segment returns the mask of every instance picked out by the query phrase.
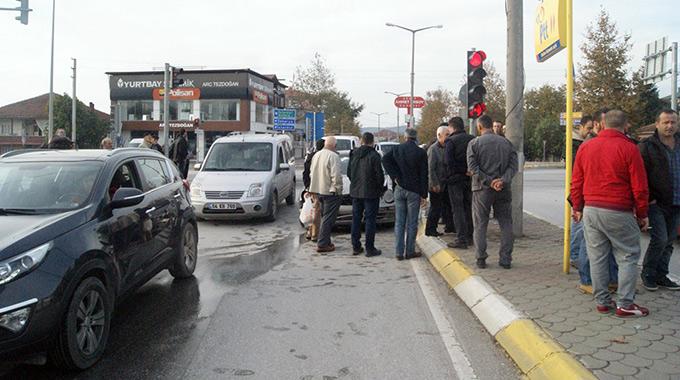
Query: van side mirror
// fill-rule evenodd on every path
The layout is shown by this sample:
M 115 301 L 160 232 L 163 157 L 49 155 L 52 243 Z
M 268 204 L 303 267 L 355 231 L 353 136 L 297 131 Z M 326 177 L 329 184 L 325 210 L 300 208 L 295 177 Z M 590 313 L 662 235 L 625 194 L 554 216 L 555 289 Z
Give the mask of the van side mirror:
M 290 170 L 290 165 L 286 163 L 283 163 L 279 164 L 279 170 L 281 171 L 285 171 Z
M 202 163 L 203 162 L 197 162 L 194 166 L 194 170 L 199 171 L 201 169 Z
M 110 205 L 112 209 L 128 207 L 136 205 L 140 203 L 144 200 L 144 196 L 141 190 L 135 188 L 121 187 L 115 192 L 112 200 Z

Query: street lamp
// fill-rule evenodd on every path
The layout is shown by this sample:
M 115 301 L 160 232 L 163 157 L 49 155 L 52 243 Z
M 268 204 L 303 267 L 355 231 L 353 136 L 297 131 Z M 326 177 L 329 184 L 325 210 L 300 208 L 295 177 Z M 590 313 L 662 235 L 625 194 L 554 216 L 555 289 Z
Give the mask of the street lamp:
M 49 88 L 48 116 L 48 143 L 51 142 L 53 134 L 54 114 L 53 78 L 54 70 L 54 39 L 55 17 L 55 0 L 53 0 L 52 5 L 52 22 L 51 45 L 50 72 Z
M 376 115 L 378 118 L 378 130 L 377 134 L 378 136 L 378 140 L 379 142 L 380 125 L 380 120 L 381 116 L 387 114 L 386 112 L 379 113 L 371 112 L 371 114 Z
M 394 27 L 402 29 L 408 31 L 412 33 L 412 51 L 411 74 L 411 87 L 410 94 L 409 111 L 410 117 L 408 125 L 412 128 L 413 126 L 414 115 L 413 114 L 414 90 L 414 71 L 415 49 L 415 33 L 426 30 L 435 28 L 440 29 L 444 27 L 441 25 L 437 25 L 425 27 L 417 29 L 412 29 L 402 26 L 391 23 L 384 24 L 389 27 Z
M 397 140 L 399 139 L 400 133 L 400 126 L 399 109 L 395 104 L 396 109 L 397 119 L 397 125 L 396 123 L 397 131 Z M 385 94 L 389 94 L 393 95 L 397 97 L 402 96 L 408 93 L 408 92 L 399 93 L 395 93 L 390 91 L 384 91 Z

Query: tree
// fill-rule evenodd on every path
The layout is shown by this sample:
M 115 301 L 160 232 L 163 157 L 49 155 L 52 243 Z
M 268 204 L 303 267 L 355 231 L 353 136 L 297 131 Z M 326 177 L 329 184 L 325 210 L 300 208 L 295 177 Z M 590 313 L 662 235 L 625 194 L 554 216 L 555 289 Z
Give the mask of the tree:
M 670 105 L 659 98 L 658 90 L 654 84 L 646 84 L 644 80 L 644 67 L 642 67 L 633 74 L 630 89 L 629 100 L 626 108 L 632 128 L 629 132 L 634 134 L 637 128 L 654 123 L 656 117 L 661 110 L 670 106 Z
M 505 83 L 498 72 L 497 72 L 493 63 L 489 62 L 485 68 L 487 76 L 484 80 L 484 86 L 487 91 L 485 98 L 485 102 L 487 106 L 486 114 L 490 116 L 493 120 L 497 120 L 505 123 L 506 111 L 505 103 L 506 101 L 506 92 Z
M 287 90 L 286 94 L 288 105 L 301 110 L 324 112 L 325 118 L 325 135 L 342 134 L 360 135 L 360 125 L 357 119 L 365 105 L 353 102 L 348 93 L 338 90 L 335 85 L 335 78 L 323 59 L 319 54 L 316 52 L 308 68 L 297 67 L 291 87 Z
M 538 88 L 531 89 L 524 94 L 524 120 L 525 140 L 524 147 L 525 155 L 528 160 L 538 160 L 542 159 L 543 153 L 543 140 L 548 141 L 558 144 L 563 144 L 558 146 L 551 145 L 551 151 L 555 156 L 562 155 L 555 149 L 563 150 L 564 138 L 564 128 L 559 125 L 560 112 L 564 112 L 565 102 L 565 85 L 559 87 L 546 84 Z
M 455 98 L 451 91 L 440 88 L 426 92 L 425 105 L 422 109 L 421 117 L 417 126 L 418 134 L 418 140 L 422 143 L 430 143 L 436 136 L 436 130 L 442 122 L 448 121 L 449 118 L 456 114 L 455 103 Z
M 110 128 L 110 124 L 109 120 L 103 119 L 97 112 L 78 100 L 76 107 L 76 141 L 79 148 L 84 149 L 99 149 L 101 140 L 108 135 Z M 62 96 L 55 96 L 54 103 L 54 131 L 61 128 L 65 129 L 66 135 L 69 139 L 71 135 L 72 100 L 66 93 Z
M 591 114 L 601 107 L 617 108 L 625 110 L 629 95 L 629 81 L 626 66 L 629 61 L 629 52 L 631 48 L 629 35 L 620 36 L 616 25 L 605 10 L 601 9 L 595 25 L 590 25 L 586 30 L 585 40 L 581 48 L 584 58 L 583 64 L 579 66 L 579 74 L 575 93 L 578 106 L 578 110 Z

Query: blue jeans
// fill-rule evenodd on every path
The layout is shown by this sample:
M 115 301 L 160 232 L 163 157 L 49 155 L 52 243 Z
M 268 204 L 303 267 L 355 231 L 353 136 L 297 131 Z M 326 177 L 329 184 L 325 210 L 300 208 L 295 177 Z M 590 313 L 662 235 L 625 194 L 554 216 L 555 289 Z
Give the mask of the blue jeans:
M 650 282 L 655 283 L 668 275 L 668 269 L 671 256 L 673 252 L 673 243 L 677 236 L 677 228 L 680 217 L 680 208 L 675 206 L 667 207 L 662 207 L 657 204 L 651 204 L 649 207 L 650 237 L 650 242 L 643 261 L 642 278 Z
M 415 253 L 415 245 L 420 204 L 421 197 L 417 193 L 406 190 L 397 185 L 394 193 L 395 201 L 395 222 L 396 254 L 397 257 L 409 257 Z
M 572 220 L 571 222 L 570 237 L 570 262 L 578 262 L 579 258 L 579 252 L 582 246 L 585 244 L 583 234 L 583 222 L 576 222 Z
M 351 231 L 352 245 L 355 251 L 361 248 L 361 230 L 362 218 L 365 222 L 366 248 L 366 252 L 369 253 L 375 251 L 374 240 L 375 242 L 376 222 L 380 198 L 352 198 L 352 210 L 353 214 Z

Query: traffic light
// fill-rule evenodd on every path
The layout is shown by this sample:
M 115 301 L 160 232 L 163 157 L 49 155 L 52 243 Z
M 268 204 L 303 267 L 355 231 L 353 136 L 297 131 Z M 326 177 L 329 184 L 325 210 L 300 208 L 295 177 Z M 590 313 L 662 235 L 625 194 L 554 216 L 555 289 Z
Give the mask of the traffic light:
M 482 83 L 487 74 L 483 67 L 483 63 L 486 58 L 486 54 L 482 51 L 467 51 L 467 97 L 468 117 L 471 119 L 475 119 L 481 116 L 486 110 L 486 106 L 483 99 L 486 94 L 486 90 Z
M 16 20 L 19 20 L 22 24 L 27 25 L 28 23 L 28 12 L 32 11 L 29 8 L 29 1 L 27 0 L 17 0 L 21 4 L 19 8 L 16 9 L 20 12 L 20 15 L 16 17 Z
M 172 81 L 171 88 L 176 88 L 184 84 L 184 79 L 178 77 L 183 73 L 183 68 L 179 68 L 173 67 L 171 65 L 170 71 L 171 69 L 171 77 Z

